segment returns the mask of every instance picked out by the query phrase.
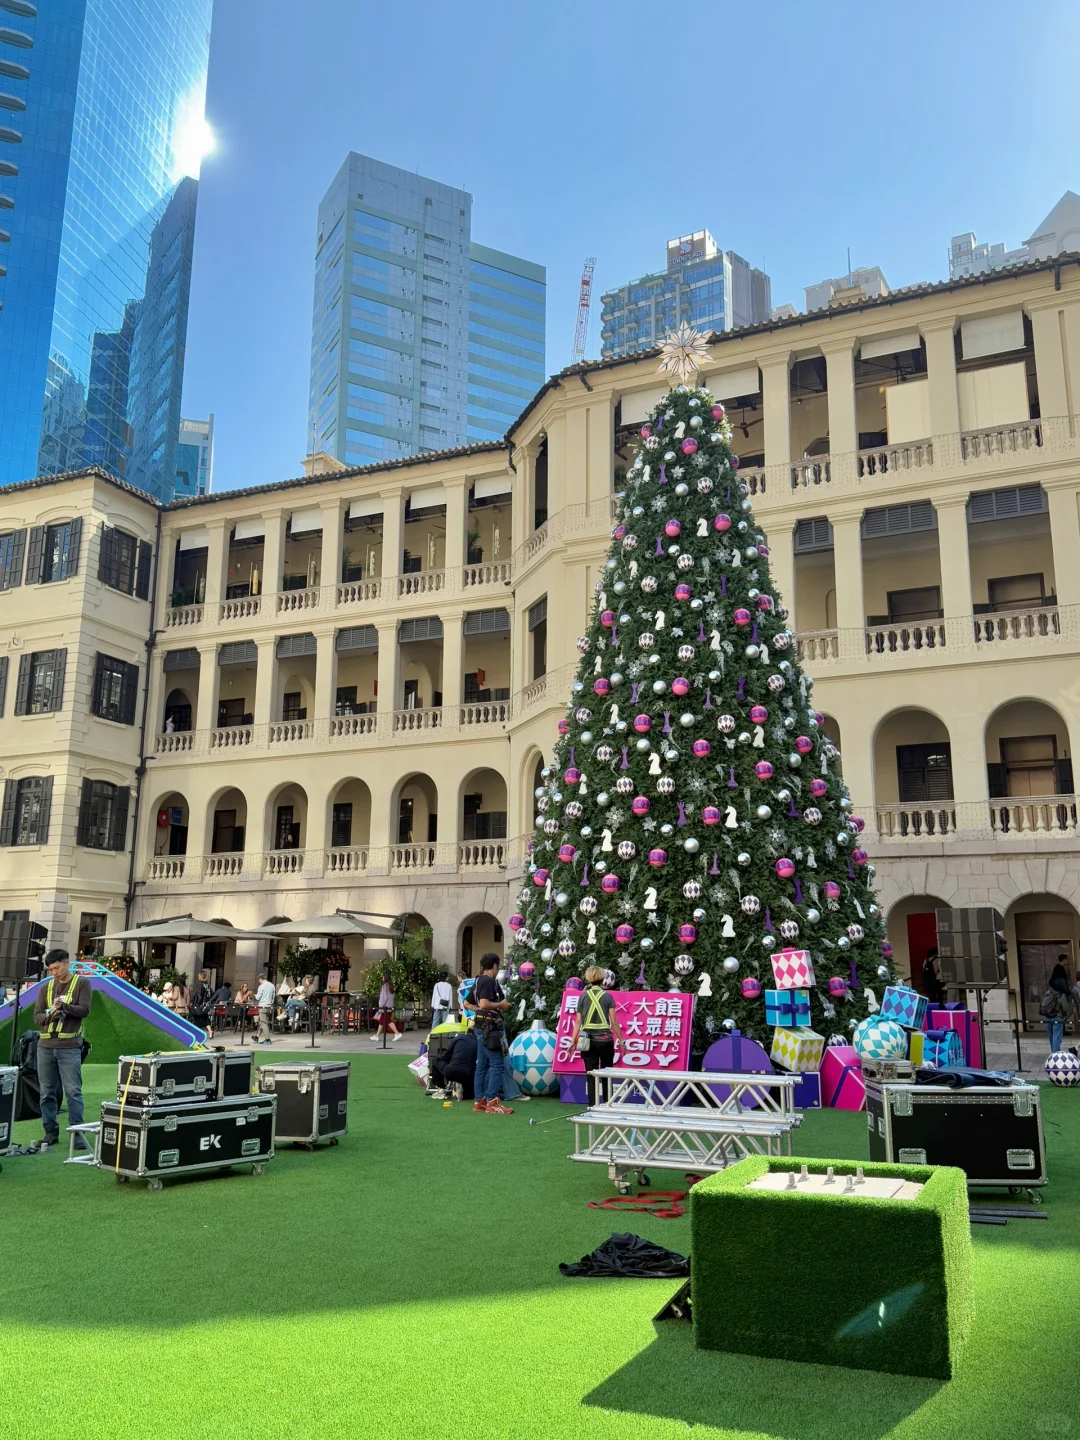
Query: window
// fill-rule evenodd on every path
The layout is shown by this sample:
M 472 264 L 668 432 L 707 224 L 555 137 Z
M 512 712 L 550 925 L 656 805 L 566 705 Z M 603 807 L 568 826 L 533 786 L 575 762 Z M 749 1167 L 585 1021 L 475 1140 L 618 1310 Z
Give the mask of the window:
M 532 679 L 536 680 L 542 677 L 546 672 L 547 597 L 545 596 L 528 610 L 528 627 L 531 635 L 532 653 Z
M 353 806 L 351 802 L 334 804 L 332 815 L 332 833 L 331 842 L 333 847 L 349 846 L 352 842 L 352 826 Z
M 277 807 L 275 833 L 275 850 L 299 849 L 299 824 L 294 818 L 294 805 L 282 805 Z
M 305 720 L 307 715 L 307 710 L 302 704 L 302 692 L 287 692 L 283 695 L 282 714 L 282 722 L 295 722 Z
M 53 776 L 8 779 L 5 783 L 2 809 L 0 813 L 0 845 L 19 846 L 47 844 L 49 833 Z
M 92 707 L 93 713 L 100 718 L 127 725 L 133 725 L 135 721 L 139 669 L 136 665 L 99 653 L 96 660 Z
M 129 788 L 114 785 L 108 782 L 84 779 L 82 788 L 76 840 L 78 844 L 87 848 L 119 852 L 125 850 L 130 796 Z
M 941 618 L 942 614 L 939 586 L 932 586 L 887 592 L 888 616 L 889 623 L 913 622 Z
M 80 517 L 67 522 L 30 529 L 27 549 L 26 584 L 53 583 L 77 574 L 81 544 L 82 522 Z
M 987 579 L 989 609 L 993 612 L 999 612 L 1043 606 L 1045 599 L 1045 583 L 1042 572 L 1022 575 Z
M 84 912 L 80 915 L 78 949 L 78 954 L 83 957 L 101 956 L 104 952 L 102 940 L 107 928 L 107 915 L 102 913 L 90 913 Z
M 1056 749 L 1056 740 L 1053 735 L 1001 738 L 1000 744 L 1002 785 L 998 788 L 1008 797 L 1036 796 L 1072 793 L 1071 762 L 1058 760 Z
M 335 708 L 335 715 L 339 716 L 357 713 L 357 685 L 351 686 L 340 686 L 336 687 Z
M 149 598 L 152 545 L 118 529 L 102 526 L 98 578 L 109 587 L 144 600 Z
M 0 592 L 19 587 L 22 583 L 26 536 L 25 530 L 0 534 Z
M 242 852 L 244 849 L 245 827 L 236 823 L 237 813 L 235 809 L 215 811 L 213 825 L 211 850 L 213 854 Z
M 951 770 L 951 748 L 948 741 L 938 744 L 925 744 L 897 747 L 898 789 L 900 803 L 936 802 L 954 798 Z
M 62 709 L 66 664 L 66 648 L 24 654 L 20 659 L 15 708 L 15 715 L 52 713 Z
M 0 717 L 3 717 L 5 710 L 9 665 L 9 659 L 6 655 L 0 658 Z

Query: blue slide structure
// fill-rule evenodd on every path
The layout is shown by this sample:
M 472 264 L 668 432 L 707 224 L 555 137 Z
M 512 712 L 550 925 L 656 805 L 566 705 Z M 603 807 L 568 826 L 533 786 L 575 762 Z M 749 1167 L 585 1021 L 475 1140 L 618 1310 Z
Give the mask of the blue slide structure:
M 103 994 L 158 1029 L 185 1048 L 207 1045 L 205 1031 L 178 1015 L 101 964 L 89 961 L 75 962 L 72 968 L 90 979 L 92 991 Z M 26 987 L 19 995 L 20 1014 L 32 1009 L 41 985 L 48 982 L 39 980 Z M 14 1006 L 10 1002 L 0 1007 L 0 1027 L 12 1018 Z M 20 1032 L 27 1022 L 20 1020 Z

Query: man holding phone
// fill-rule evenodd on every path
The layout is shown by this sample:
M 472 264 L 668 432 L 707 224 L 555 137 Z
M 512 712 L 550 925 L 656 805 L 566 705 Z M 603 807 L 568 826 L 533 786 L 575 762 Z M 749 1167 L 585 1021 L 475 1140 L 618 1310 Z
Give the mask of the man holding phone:
M 81 1076 L 82 1044 L 82 1022 L 89 1013 L 92 997 L 90 982 L 86 976 L 76 976 L 71 970 L 68 951 L 54 948 L 44 957 L 48 978 L 40 987 L 34 1005 L 34 1025 L 40 1032 L 37 1049 L 37 1061 L 44 1140 L 48 1146 L 59 1143 L 58 1111 L 62 1095 L 67 1097 L 69 1125 L 81 1125 L 84 1117 Z M 80 1135 L 76 1140 L 76 1148 L 88 1148 Z

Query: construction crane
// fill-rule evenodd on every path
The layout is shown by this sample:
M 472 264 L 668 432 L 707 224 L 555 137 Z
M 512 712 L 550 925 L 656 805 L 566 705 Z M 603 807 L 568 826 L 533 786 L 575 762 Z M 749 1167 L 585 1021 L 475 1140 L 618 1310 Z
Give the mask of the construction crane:
M 584 360 L 588 333 L 592 280 L 597 257 L 590 257 L 585 260 L 580 283 L 577 318 L 571 364 L 578 364 Z

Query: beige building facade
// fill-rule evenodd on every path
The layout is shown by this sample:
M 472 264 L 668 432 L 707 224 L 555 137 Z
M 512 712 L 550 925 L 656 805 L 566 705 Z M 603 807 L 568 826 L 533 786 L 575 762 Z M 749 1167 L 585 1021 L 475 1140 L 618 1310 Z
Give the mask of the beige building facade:
M 23 532 L 22 581 L 0 589 L 0 655 L 8 658 L 0 741 L 6 812 L 0 835 L 2 908 L 29 911 L 72 947 L 106 925 L 189 912 L 247 927 L 342 907 L 421 917 L 434 927 L 436 958 L 461 968 L 501 941 L 533 824 L 532 793 L 576 669 L 576 647 L 605 558 L 623 472 L 642 419 L 663 390 L 651 355 L 571 368 L 545 385 L 502 443 L 213 495 L 161 509 L 94 471 L 0 491 L 0 581 Z M 898 961 L 918 977 L 937 905 L 993 904 L 1006 913 L 1012 981 L 1032 1017 L 1048 966 L 1064 953 L 1074 974 L 1080 948 L 1080 856 L 1071 741 L 1080 731 L 1080 256 L 1053 261 L 849 303 L 715 337 L 704 380 L 729 409 L 744 478 L 769 541 L 772 565 L 865 830 Z M 67 650 L 59 708 L 15 711 L 22 656 Z M 58 578 L 27 571 L 36 531 L 82 520 L 78 570 Z M 241 979 L 267 957 L 257 944 L 229 946 L 224 966 Z M 21 782 L 51 779 L 49 826 L 40 824 L 40 789 Z M 137 667 L 137 703 L 130 717 L 130 673 L 111 662 Z

